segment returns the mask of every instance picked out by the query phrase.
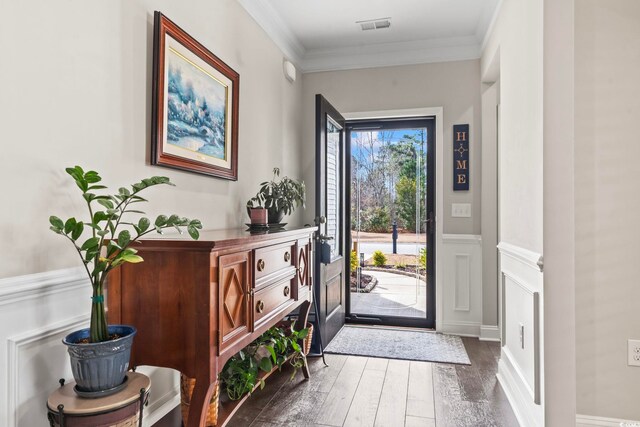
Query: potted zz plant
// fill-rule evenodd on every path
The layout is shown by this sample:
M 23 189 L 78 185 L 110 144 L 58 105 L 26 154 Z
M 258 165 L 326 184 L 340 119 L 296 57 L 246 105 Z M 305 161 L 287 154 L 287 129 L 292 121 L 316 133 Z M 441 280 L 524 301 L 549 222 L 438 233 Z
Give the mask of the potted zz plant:
M 89 212 L 89 218 L 86 222 L 72 217 L 65 221 L 55 216 L 50 217 L 51 230 L 69 240 L 79 254 L 93 289 L 92 295 L 90 328 L 72 332 L 63 339 L 63 343 L 68 346 L 72 371 L 77 384 L 75 390 L 79 395 L 87 397 L 105 396 L 116 392 L 125 386 L 131 347 L 136 330 L 133 326 L 107 324 L 104 301 L 105 281 L 110 272 L 125 263 L 138 263 L 144 261 L 131 245 L 145 235 L 154 232 L 161 233 L 164 228 L 176 228 L 180 233 L 184 227 L 193 239 L 198 239 L 201 222 L 196 219 L 192 220 L 174 215 L 169 216 L 159 215 L 153 224 L 144 215 L 135 222 L 127 222 L 128 214 L 145 214 L 141 211 L 132 209 L 132 205 L 147 201 L 139 195 L 146 189 L 158 185 L 173 185 L 167 177 L 151 177 L 132 185 L 130 189 L 121 187 L 115 195 L 97 195 L 96 190 L 106 189 L 105 185 L 100 185 L 101 178 L 96 171 L 85 171 L 79 166 L 65 169 L 80 189 Z
M 305 185 L 303 181 L 299 181 L 286 177 L 277 180 L 280 174 L 280 168 L 273 168 L 273 179 L 268 182 L 261 182 L 259 192 L 247 202 L 247 208 L 250 209 L 262 207 L 268 209 L 268 223 L 271 225 L 279 224 L 285 214 L 289 215 L 299 206 L 305 207 Z

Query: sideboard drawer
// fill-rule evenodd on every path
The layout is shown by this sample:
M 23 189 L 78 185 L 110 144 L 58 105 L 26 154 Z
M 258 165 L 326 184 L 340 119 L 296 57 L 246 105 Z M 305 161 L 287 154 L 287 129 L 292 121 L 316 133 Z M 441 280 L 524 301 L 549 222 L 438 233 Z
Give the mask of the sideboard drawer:
M 270 282 L 273 278 L 281 276 L 284 270 L 295 265 L 295 242 L 288 243 L 261 248 L 255 251 L 254 262 L 255 287 L 258 288 Z
M 253 300 L 253 314 L 255 327 L 266 321 L 286 306 L 294 301 L 294 292 L 293 285 L 296 281 L 291 278 L 290 279 L 268 287 L 259 291 L 255 292 Z

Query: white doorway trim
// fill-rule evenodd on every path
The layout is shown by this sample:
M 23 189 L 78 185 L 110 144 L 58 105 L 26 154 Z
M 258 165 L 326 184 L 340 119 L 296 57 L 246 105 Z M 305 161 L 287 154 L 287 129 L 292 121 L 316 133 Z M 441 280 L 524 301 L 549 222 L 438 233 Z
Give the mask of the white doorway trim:
M 421 108 L 375 111 L 343 113 L 344 119 L 349 120 L 421 117 L 435 117 L 436 123 L 436 157 L 435 161 L 436 167 L 436 195 L 435 199 L 436 229 L 435 241 L 436 249 L 435 265 L 436 285 L 436 331 L 440 331 L 442 327 L 443 305 L 442 264 L 443 235 L 444 217 L 443 197 L 444 165 L 443 107 L 429 107 L 427 108 Z

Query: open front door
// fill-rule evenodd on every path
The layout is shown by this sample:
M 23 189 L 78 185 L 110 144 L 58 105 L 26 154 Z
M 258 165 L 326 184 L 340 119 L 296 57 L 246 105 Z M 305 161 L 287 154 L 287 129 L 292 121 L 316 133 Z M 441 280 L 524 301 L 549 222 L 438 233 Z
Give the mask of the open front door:
M 316 95 L 316 208 L 316 217 L 319 224 L 319 235 L 316 240 L 315 275 L 315 294 L 318 304 L 318 317 L 322 342 L 325 347 L 345 323 L 345 273 L 346 251 L 344 226 L 345 212 L 344 184 L 345 146 L 345 120 L 335 108 L 330 105 L 322 95 Z

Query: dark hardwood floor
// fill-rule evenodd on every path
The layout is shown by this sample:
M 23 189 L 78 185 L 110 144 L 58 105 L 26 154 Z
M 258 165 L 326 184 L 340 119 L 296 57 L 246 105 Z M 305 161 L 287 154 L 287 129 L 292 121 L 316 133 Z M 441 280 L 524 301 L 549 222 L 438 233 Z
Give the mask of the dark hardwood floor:
M 288 368 L 270 378 L 264 390 L 255 392 L 239 410 L 229 423 L 229 427 L 262 427 L 291 426 L 320 427 L 325 426 L 436 427 L 516 427 L 518 424 L 505 395 L 495 376 L 500 350 L 499 343 L 482 342 L 474 338 L 462 338 L 471 361 L 471 366 L 394 360 L 338 355 L 326 355 L 330 367 L 325 367 L 319 358 L 310 358 L 311 380 L 305 381 L 300 373 L 293 381 L 288 381 L 292 371 Z M 180 411 L 177 407 L 154 426 L 159 427 L 180 427 Z

